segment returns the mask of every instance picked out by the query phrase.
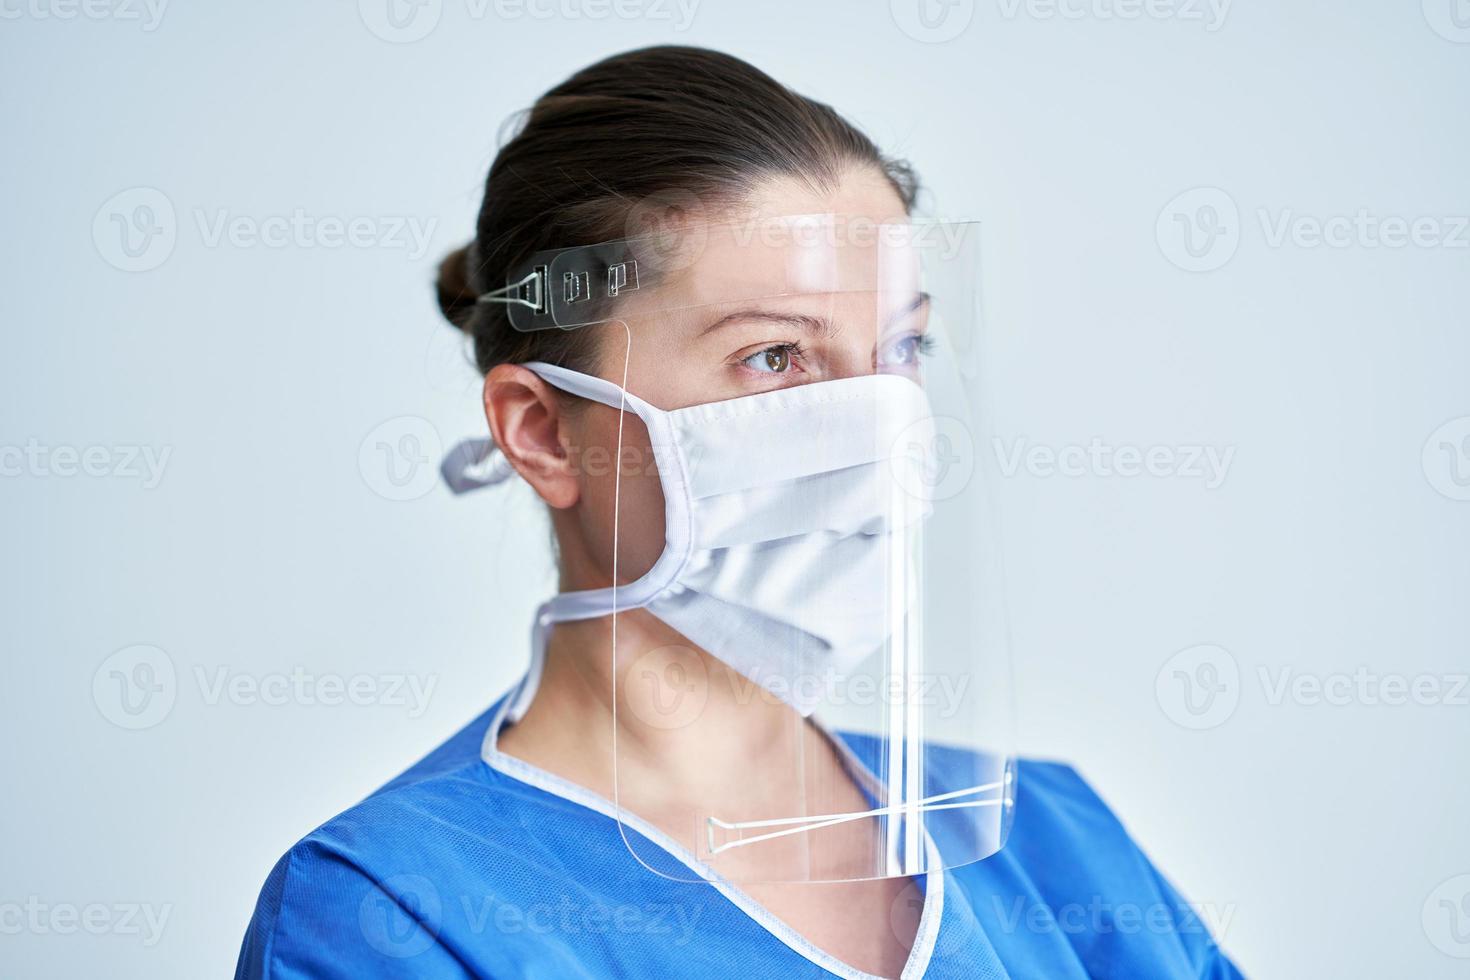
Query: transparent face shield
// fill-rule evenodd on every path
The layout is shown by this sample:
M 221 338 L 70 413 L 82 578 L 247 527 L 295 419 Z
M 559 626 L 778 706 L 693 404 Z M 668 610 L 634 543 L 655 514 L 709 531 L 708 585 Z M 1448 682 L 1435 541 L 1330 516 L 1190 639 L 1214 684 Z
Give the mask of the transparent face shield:
M 976 224 L 879 223 L 824 214 L 676 229 L 666 234 L 539 254 L 487 300 L 506 303 L 515 328 L 593 330 L 597 379 L 542 366 L 543 379 L 592 403 L 578 422 L 588 444 L 578 452 L 594 588 L 558 596 L 550 605 L 553 621 L 592 620 L 602 625 L 607 660 L 590 668 L 612 709 L 611 796 L 626 845 L 650 870 L 675 879 L 723 878 L 734 882 L 835 881 L 915 875 L 981 860 L 1004 845 L 1015 793 L 1009 663 L 994 496 L 996 470 L 986 376 L 992 368 L 978 314 L 979 228 Z

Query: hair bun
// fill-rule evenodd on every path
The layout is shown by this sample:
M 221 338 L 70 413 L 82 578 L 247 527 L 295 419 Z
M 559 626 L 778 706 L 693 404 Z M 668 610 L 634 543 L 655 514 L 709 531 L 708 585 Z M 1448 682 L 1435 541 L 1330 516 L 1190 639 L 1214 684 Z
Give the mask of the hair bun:
M 466 330 L 477 303 L 479 292 L 472 283 L 469 273 L 469 260 L 473 242 L 453 251 L 439 263 L 436 286 L 438 303 L 442 313 L 449 322 L 458 329 Z

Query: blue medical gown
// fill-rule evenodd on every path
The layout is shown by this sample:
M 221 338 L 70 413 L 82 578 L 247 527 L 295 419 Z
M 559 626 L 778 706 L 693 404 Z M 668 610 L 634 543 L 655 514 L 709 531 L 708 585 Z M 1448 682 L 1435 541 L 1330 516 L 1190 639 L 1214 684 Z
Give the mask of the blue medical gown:
M 239 957 L 236 978 L 511 977 L 549 978 L 865 976 L 824 954 L 743 897 L 702 882 L 685 883 L 655 875 L 632 855 L 612 817 L 492 767 L 481 759 L 481 740 L 498 711 L 493 708 L 394 781 L 304 838 L 276 864 L 262 890 Z M 1073 770 L 1060 764 L 1021 761 L 1012 833 L 999 854 L 920 882 L 911 900 L 922 907 L 936 887 L 942 897 L 929 953 L 912 957 L 904 976 L 980 978 L 1228 978 L 1241 976 L 1213 941 L 1207 927 L 1144 856 L 1109 810 Z M 644 840 L 640 854 L 657 851 Z

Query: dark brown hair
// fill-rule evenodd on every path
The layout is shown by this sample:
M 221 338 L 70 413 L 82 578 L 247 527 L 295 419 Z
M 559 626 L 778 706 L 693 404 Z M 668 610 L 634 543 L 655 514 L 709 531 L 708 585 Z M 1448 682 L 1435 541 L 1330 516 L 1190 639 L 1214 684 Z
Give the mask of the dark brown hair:
M 440 265 L 437 285 L 439 305 L 450 322 L 474 338 L 476 363 L 483 374 L 497 364 L 541 360 L 590 371 L 592 330 L 554 330 L 523 332 L 512 329 L 503 304 L 476 304 L 477 295 L 505 285 L 509 272 L 543 249 L 590 244 L 625 237 L 630 214 L 639 203 L 670 194 L 718 204 L 737 201 L 760 179 L 781 176 L 800 178 L 823 190 L 835 186 L 849 167 L 869 165 L 885 173 L 907 209 L 912 207 L 918 184 L 907 164 L 885 158 L 866 136 L 826 105 L 801 96 L 739 58 L 699 47 L 659 46 L 619 54 L 581 70 L 537 100 L 489 170 L 473 242 L 447 256 Z

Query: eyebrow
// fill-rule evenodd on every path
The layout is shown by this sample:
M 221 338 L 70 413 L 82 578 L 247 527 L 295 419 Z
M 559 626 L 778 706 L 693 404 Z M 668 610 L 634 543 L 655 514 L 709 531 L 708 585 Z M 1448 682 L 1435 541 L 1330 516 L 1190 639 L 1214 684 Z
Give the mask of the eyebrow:
M 821 337 L 831 337 L 837 332 L 832 322 L 826 318 L 794 313 L 782 313 L 758 309 L 743 309 L 728 314 L 701 330 L 701 336 L 708 334 L 731 322 L 749 320 L 773 323 L 794 327 Z
M 791 326 L 824 338 L 830 338 L 839 331 L 829 319 L 796 313 L 786 313 L 756 308 L 746 308 L 729 313 L 707 326 L 701 331 L 700 336 L 704 336 L 729 323 L 737 321 L 751 320 Z M 891 319 L 911 313 L 928 305 L 931 297 L 927 292 L 917 292 L 910 303 L 892 314 Z

